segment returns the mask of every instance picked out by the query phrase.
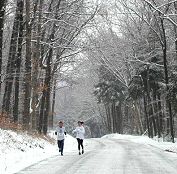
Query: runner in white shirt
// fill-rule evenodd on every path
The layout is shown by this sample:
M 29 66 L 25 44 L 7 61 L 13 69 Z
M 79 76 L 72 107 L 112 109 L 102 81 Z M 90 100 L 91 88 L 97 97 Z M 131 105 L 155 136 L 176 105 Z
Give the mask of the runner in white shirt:
M 81 151 L 80 153 L 81 148 L 79 147 L 82 147 L 82 155 L 84 153 L 84 149 L 83 142 L 84 138 L 85 130 L 83 126 L 83 123 L 85 122 L 78 121 L 78 127 L 76 127 L 76 129 L 71 132 L 76 133 L 76 137 L 78 144 L 79 155 L 81 155 Z
M 65 137 L 66 133 L 65 128 L 63 125 L 64 124 L 61 120 L 58 124 L 57 129 L 56 127 L 55 135 L 57 135 L 57 140 L 59 151 L 59 153 L 60 151 L 62 156 L 63 156 L 64 142 Z

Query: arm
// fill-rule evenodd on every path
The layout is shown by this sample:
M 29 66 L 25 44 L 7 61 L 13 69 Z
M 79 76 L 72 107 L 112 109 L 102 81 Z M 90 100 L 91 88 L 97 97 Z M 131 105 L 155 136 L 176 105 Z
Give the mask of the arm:
M 66 131 L 64 127 L 64 135 L 66 135 Z
M 75 127 L 77 128 L 73 130 L 72 133 L 76 133 L 80 132 L 80 128 L 79 127 Z
M 77 132 L 76 129 L 72 131 L 72 133 L 76 133 Z
M 58 128 L 56 128 L 55 132 L 55 136 L 56 134 L 57 136 Z

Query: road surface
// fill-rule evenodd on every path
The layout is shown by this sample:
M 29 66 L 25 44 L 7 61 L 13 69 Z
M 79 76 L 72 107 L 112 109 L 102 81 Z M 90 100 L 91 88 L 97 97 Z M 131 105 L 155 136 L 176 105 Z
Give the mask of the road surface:
M 66 174 L 173 174 L 177 173 L 177 154 L 172 153 L 163 151 L 159 149 L 148 145 L 138 144 L 126 140 L 106 139 L 90 139 L 97 145 L 93 149 L 88 151 L 85 149 L 87 152 L 83 155 L 79 156 L 76 152 L 67 153 L 62 156 L 59 155 L 42 161 L 27 168 L 17 173 L 18 174 L 61 174 L 59 173 Z

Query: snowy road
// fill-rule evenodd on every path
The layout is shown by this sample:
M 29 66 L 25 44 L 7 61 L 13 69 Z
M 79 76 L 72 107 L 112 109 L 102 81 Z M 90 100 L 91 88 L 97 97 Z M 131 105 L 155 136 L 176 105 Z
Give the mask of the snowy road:
M 87 151 L 85 154 L 80 156 L 75 152 L 66 153 L 64 156 L 56 156 L 43 161 L 25 169 L 17 174 L 58 174 L 62 172 L 64 174 L 173 174 L 177 172 L 177 154 L 163 151 L 157 148 L 146 145 L 131 142 L 126 140 L 106 139 L 91 139 L 92 143 L 96 146 L 91 150 Z

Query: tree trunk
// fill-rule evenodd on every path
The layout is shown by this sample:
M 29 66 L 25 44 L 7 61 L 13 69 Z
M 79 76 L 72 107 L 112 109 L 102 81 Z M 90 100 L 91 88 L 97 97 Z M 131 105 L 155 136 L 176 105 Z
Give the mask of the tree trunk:
M 0 93 L 1 91 L 1 82 L 2 68 L 2 55 L 3 41 L 3 34 L 4 24 L 4 20 L 6 5 L 6 0 L 1 0 L 0 3 Z
M 148 137 L 151 137 L 150 126 L 148 113 L 147 108 L 147 103 L 145 94 L 143 94 L 144 108 L 145 117 L 147 129 L 148 131 Z
M 163 132 L 163 118 L 162 107 L 160 94 L 158 94 L 157 98 L 158 96 L 158 104 L 159 118 L 159 128 L 162 135 Z
M 50 113 L 50 102 L 51 86 L 51 61 L 53 54 L 53 50 L 54 49 L 50 48 L 49 53 L 47 60 L 47 66 L 46 71 L 45 84 L 46 90 L 44 90 L 44 94 L 43 94 L 45 97 L 45 103 L 44 118 L 43 133 L 45 134 L 47 133 L 48 125 L 48 120 Z M 53 39 L 53 36 L 52 37 Z
M 54 113 L 55 111 L 55 105 L 56 91 L 56 84 L 57 82 L 55 78 L 54 82 L 53 91 L 52 104 L 51 114 L 51 118 L 49 120 L 49 125 L 52 129 L 53 127 Z
M 157 93 L 157 89 L 154 89 L 153 92 L 153 100 L 154 104 L 153 104 L 155 116 L 155 120 L 157 128 L 158 137 L 160 138 L 161 136 L 160 125 L 160 121 L 159 112 L 160 112 L 158 108 L 158 102 Z
M 163 62 L 164 68 L 165 80 L 167 92 L 167 95 L 169 92 L 169 85 L 168 87 L 169 83 L 168 71 L 167 62 L 167 48 L 166 35 L 166 31 L 165 31 L 163 18 L 159 19 L 161 20 L 161 24 L 163 37 L 163 43 L 162 47 L 163 55 Z M 170 129 L 171 139 L 174 144 L 174 130 L 173 125 L 174 123 L 173 119 L 172 110 L 170 98 L 171 98 L 170 95 L 168 95 L 166 100 L 167 100 L 168 110 L 169 108 L 169 119 Z
M 138 106 L 137 100 L 136 99 L 134 104 L 135 106 L 135 117 L 137 125 L 138 129 L 139 127 L 140 134 L 143 134 L 143 125 L 142 124 L 140 112 Z
M 176 59 L 176 63 L 177 61 L 177 26 L 175 24 L 174 26 L 175 38 L 176 38 L 175 41 L 175 45 Z M 175 13 L 177 16 L 177 2 L 174 2 Z M 177 23 L 177 20 L 175 20 L 176 21 Z M 175 19 L 176 19 L 176 18 L 175 17 Z
M 106 120 L 107 126 L 109 133 L 113 132 L 111 131 L 112 129 L 111 128 L 111 124 L 110 111 L 109 106 L 106 104 L 104 104 L 105 109 L 106 113 Z
M 33 59 L 32 64 L 33 68 L 32 69 L 33 73 L 32 80 L 32 90 L 33 88 L 32 95 L 32 105 L 31 103 L 32 110 L 31 115 L 32 125 L 31 125 L 33 130 L 37 130 L 37 120 L 40 119 L 36 117 L 39 115 L 35 112 L 37 112 L 38 100 L 38 92 L 39 82 L 38 84 L 39 68 L 40 55 L 41 49 L 40 50 L 41 33 L 41 24 L 42 10 L 43 0 L 40 0 L 39 3 L 38 11 L 39 11 L 37 23 L 37 29 L 35 37 L 37 41 L 33 46 Z
M 122 109 L 122 105 L 120 101 L 118 105 L 118 106 L 115 107 L 116 117 L 117 118 L 116 123 L 116 130 L 117 128 L 116 132 L 120 134 L 124 133 L 123 132 L 123 124 Z
M 3 113 L 5 113 L 10 114 L 11 102 L 11 97 L 12 89 L 14 78 L 15 70 L 16 58 L 17 46 L 19 30 L 19 27 L 21 15 L 20 16 L 21 10 L 21 0 L 18 0 L 17 3 L 16 12 L 13 27 L 11 39 L 9 54 L 6 71 L 5 86 L 5 90 L 3 98 L 3 102 L 2 109 Z
M 44 123 L 44 111 L 46 99 L 44 93 L 45 92 L 43 92 L 41 100 L 40 112 L 39 117 L 38 131 L 41 135 L 42 132 Z
M 152 139 L 154 135 L 153 126 L 153 119 L 152 118 L 154 113 L 153 112 L 152 106 L 151 103 L 150 91 L 149 76 L 149 64 L 147 67 L 147 76 L 146 80 L 147 84 L 147 110 L 149 121 L 149 126 L 150 136 Z
M 115 101 L 113 101 L 112 104 L 111 108 L 111 112 L 113 123 L 113 133 L 116 133 L 117 132 L 116 127 L 117 127 L 116 122 L 116 114 L 115 105 Z
M 23 34 L 23 10 L 24 4 L 23 0 L 20 0 L 19 3 L 19 30 L 18 43 L 18 47 L 16 61 L 15 65 L 16 69 L 15 85 L 14 83 L 15 89 L 14 103 L 13 110 L 13 116 L 14 122 L 17 122 L 18 120 L 19 102 L 19 87 L 20 73 L 22 57 L 22 50 Z
M 23 125 L 25 129 L 29 129 L 30 117 L 30 110 L 31 90 L 31 33 L 30 16 L 30 1 L 28 0 L 26 0 L 26 33 L 26 53 L 25 68 L 24 85 L 24 103 L 23 120 Z

